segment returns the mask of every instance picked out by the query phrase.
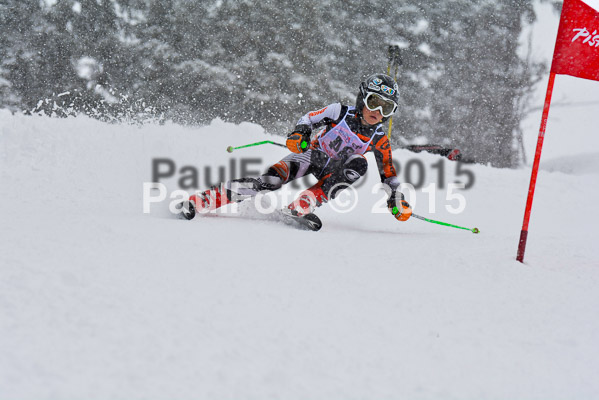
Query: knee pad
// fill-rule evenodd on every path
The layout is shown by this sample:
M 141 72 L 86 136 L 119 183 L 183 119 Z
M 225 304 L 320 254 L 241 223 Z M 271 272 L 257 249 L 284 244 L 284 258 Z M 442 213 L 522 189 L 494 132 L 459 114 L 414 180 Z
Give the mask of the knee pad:
M 359 154 L 350 156 L 339 168 L 339 169 L 329 176 L 326 177 L 321 180 L 322 188 L 329 198 L 335 199 L 339 193 L 351 185 L 361 177 L 365 175 L 368 167 L 368 163 L 365 157 Z
M 366 159 L 363 155 L 356 154 L 351 156 L 350 156 L 342 166 L 342 171 L 343 175 L 348 183 L 353 183 L 361 177 L 365 175 L 368 167 L 368 163 Z

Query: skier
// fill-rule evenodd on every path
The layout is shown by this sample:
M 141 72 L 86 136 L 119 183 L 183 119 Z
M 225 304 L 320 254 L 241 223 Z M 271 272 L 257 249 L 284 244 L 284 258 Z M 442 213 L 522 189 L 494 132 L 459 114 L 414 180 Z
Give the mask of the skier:
M 283 210 L 286 214 L 296 217 L 311 216 L 315 208 L 334 198 L 343 190 L 355 182 L 366 173 L 368 164 L 364 154 L 370 150 L 374 153 L 380 176 L 388 195 L 387 207 L 398 221 L 407 221 L 413 212 L 398 189 L 399 184 L 393 164 L 390 143 L 382 128 L 382 124 L 397 110 L 399 97 L 398 86 L 394 79 L 385 74 L 373 74 L 360 84 L 355 107 L 334 103 L 316 111 L 312 111 L 301 117 L 294 129 L 288 136 L 286 144 L 291 153 L 269 168 L 266 173 L 257 178 L 248 177 L 229 181 L 205 191 L 191 196 L 187 205 L 181 209 L 183 217 L 189 220 L 195 216 L 195 209 L 213 210 L 230 203 L 239 202 L 252 197 L 263 191 L 277 190 L 284 184 L 309 174 L 313 175 L 319 180 L 316 184 L 302 192 L 296 200 Z M 313 139 L 311 138 L 313 130 L 325 126 L 324 130 Z

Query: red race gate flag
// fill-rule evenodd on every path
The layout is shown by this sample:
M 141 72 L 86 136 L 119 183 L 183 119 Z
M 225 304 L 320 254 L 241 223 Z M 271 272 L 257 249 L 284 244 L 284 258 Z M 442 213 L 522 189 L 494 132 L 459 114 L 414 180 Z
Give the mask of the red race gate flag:
M 542 148 L 547 122 L 555 78 L 555 74 L 563 74 L 581 78 L 599 81 L 599 12 L 580 0 L 564 0 L 553 58 L 537 145 L 532 171 L 522 230 L 520 237 L 517 255 L 517 260 L 523 262 L 524 254 L 528 232 L 528 227 Z
M 551 73 L 562 74 L 599 81 L 599 12 L 579 0 L 566 0 L 563 5 L 557 39 L 552 62 Z

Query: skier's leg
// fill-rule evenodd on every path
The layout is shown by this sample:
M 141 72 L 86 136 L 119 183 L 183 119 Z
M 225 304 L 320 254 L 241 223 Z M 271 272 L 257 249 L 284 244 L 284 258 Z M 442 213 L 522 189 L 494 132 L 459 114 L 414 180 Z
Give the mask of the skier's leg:
M 257 178 L 242 178 L 228 181 L 197 194 L 192 195 L 189 200 L 196 209 L 210 210 L 214 210 L 230 203 L 240 202 L 253 197 L 261 192 L 277 190 L 284 184 L 304 176 L 310 164 L 310 150 L 301 154 L 291 154 L 284 158 L 280 161 L 268 168 L 266 173 Z
M 356 154 L 349 157 L 340 167 L 335 169 L 332 173 L 323 179 L 322 189 L 329 199 L 335 199 L 339 193 L 354 183 L 359 179 L 366 174 L 368 167 L 368 163 L 365 157 L 359 154 Z
M 278 177 L 281 181 L 279 187 L 294 180 L 302 177 L 310 173 L 312 150 L 307 151 L 299 154 L 295 153 L 290 154 L 275 164 L 271 166 L 263 176 L 267 176 Z
M 368 163 L 364 156 L 360 155 L 351 155 L 343 164 L 334 166 L 333 170 L 320 179 L 318 183 L 302 192 L 295 201 L 287 207 L 296 215 L 304 215 L 312 212 L 318 207 L 325 203 L 330 199 L 336 198 L 338 194 L 366 174 Z
M 240 202 L 257 194 L 262 188 L 260 178 L 242 178 L 224 182 L 217 186 L 213 186 L 209 189 L 190 196 L 189 201 L 193 203 L 198 210 L 206 210 L 204 211 L 214 210 L 231 203 Z

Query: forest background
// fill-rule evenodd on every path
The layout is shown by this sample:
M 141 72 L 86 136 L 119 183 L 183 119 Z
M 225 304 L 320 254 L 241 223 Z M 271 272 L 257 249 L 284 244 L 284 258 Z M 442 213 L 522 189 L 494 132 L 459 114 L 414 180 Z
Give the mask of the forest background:
M 119 122 L 172 121 L 184 124 L 207 124 L 216 117 L 231 122 L 251 121 L 264 126 L 268 132 L 286 135 L 302 114 L 334 102 L 354 104 L 358 83 L 371 72 L 387 72 L 387 46 L 396 44 L 401 50 L 402 65 L 399 74 L 401 105 L 394 118 L 392 145 L 397 146 L 420 141 L 460 148 L 469 159 L 501 167 L 516 167 L 524 162 L 521 122 L 531 108 L 532 90 L 548 70 L 547 64 L 532 60 L 532 41 L 523 34 L 536 18 L 532 0 L 484 0 L 475 2 L 460 0 L 357 1 L 353 0 L 298 0 L 291 2 L 240 0 L 1 0 L 0 7 L 0 107 L 17 112 L 40 113 L 61 116 L 83 113 L 100 119 Z M 546 0 L 553 4 L 558 11 L 560 2 Z

